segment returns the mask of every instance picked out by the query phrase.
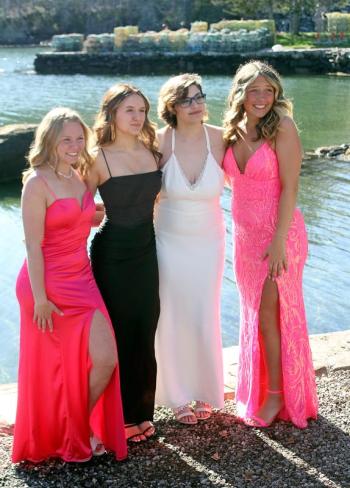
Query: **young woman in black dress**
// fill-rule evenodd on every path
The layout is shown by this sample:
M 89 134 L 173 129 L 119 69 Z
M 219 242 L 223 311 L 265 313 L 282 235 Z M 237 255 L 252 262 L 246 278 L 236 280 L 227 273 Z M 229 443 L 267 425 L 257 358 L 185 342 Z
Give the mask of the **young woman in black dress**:
M 161 185 L 161 172 L 158 167 L 159 155 L 156 147 L 155 128 L 148 118 L 150 106 L 146 97 L 136 88 L 127 84 L 117 84 L 110 88 L 104 96 L 94 127 L 98 150 L 93 166 L 84 168 L 84 176 L 90 190 L 95 193 L 98 188 L 106 209 L 106 218 L 92 241 L 91 250 L 91 259 L 94 276 L 110 315 L 116 336 L 119 354 L 121 387 L 126 434 L 126 438 L 134 442 L 141 442 L 154 435 L 155 429 L 152 423 L 156 382 L 156 362 L 154 348 L 154 340 L 159 314 L 158 270 L 153 223 L 153 206 Z

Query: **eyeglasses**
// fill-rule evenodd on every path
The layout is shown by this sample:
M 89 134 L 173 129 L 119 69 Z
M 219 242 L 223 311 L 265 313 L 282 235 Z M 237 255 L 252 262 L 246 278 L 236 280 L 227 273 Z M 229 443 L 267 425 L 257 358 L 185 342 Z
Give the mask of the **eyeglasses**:
M 184 108 L 190 107 L 192 104 L 192 102 L 195 102 L 200 105 L 205 103 L 206 98 L 206 94 L 202 93 L 197 93 L 196 95 L 192 97 L 187 97 L 179 100 L 175 103 L 177 104 Z

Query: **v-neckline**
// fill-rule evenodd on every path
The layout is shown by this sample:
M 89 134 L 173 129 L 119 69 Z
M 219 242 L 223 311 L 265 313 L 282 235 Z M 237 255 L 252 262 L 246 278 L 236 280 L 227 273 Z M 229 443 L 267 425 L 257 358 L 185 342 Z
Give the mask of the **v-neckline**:
M 175 153 L 175 151 L 173 151 L 173 156 L 186 183 L 188 187 L 192 190 L 194 190 L 199 184 L 203 177 L 203 175 L 207 166 L 208 161 L 210 153 L 209 151 L 208 151 L 201 170 L 199 174 L 193 183 L 191 183 L 183 169 L 182 166 Z
M 261 143 L 249 157 L 246 162 L 243 168 L 243 169 L 239 166 L 238 161 L 235 154 L 234 150 L 234 146 L 231 146 L 231 149 L 232 153 L 235 163 L 237 169 L 241 175 L 245 175 L 247 167 L 250 161 L 256 154 L 267 142 L 268 141 L 265 141 Z

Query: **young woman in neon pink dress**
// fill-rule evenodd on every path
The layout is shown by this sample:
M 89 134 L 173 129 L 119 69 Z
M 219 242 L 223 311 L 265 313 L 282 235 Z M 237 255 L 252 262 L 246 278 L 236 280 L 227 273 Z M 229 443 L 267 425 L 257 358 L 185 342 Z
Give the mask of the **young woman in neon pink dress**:
M 224 122 L 224 137 L 228 147 L 224 160 L 224 169 L 231 182 L 235 273 L 240 296 L 241 319 L 240 330 L 238 377 L 236 396 L 238 413 L 247 425 L 258 427 L 268 427 L 276 417 L 293 422 L 297 427 L 306 428 L 308 418 L 316 418 L 318 406 L 313 368 L 305 316 L 302 289 L 302 274 L 307 252 L 307 237 L 303 218 L 299 209 L 295 209 L 302 156 L 302 149 L 297 130 L 292 118 L 292 104 L 285 98 L 278 73 L 271 67 L 256 60 L 241 67 L 234 78 Z
M 115 338 L 108 314 L 93 277 L 87 253 L 86 243 L 95 213 L 94 200 L 75 168 L 90 162 L 91 157 L 88 150 L 89 130 L 77 113 L 65 108 L 56 108 L 49 112 L 40 123 L 29 156 L 30 169 L 24 174 L 24 185 L 22 197 L 22 208 L 27 258 L 19 273 L 16 290 L 20 307 L 21 321 L 17 411 L 12 458 L 15 463 L 24 460 L 39 462 L 50 457 L 58 457 L 66 461 L 82 462 L 105 452 L 105 448 L 114 452 L 117 459 L 124 459 L 127 455 L 120 392 Z

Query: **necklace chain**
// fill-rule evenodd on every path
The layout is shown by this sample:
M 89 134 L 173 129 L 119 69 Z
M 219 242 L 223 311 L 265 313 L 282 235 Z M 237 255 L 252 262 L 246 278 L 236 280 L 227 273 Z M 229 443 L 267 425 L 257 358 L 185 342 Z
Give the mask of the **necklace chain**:
M 66 173 L 61 172 L 54 167 L 54 166 L 49 163 L 47 163 L 50 168 L 60 176 L 61 176 L 67 179 L 71 179 L 73 175 L 73 170 L 70 166 L 70 170 L 69 174 L 64 174 Z

